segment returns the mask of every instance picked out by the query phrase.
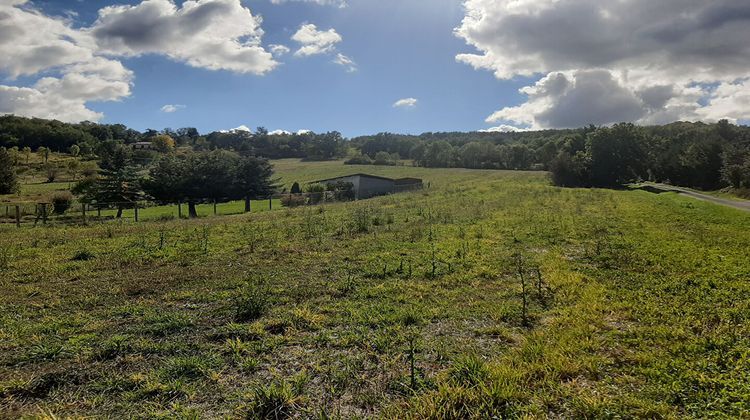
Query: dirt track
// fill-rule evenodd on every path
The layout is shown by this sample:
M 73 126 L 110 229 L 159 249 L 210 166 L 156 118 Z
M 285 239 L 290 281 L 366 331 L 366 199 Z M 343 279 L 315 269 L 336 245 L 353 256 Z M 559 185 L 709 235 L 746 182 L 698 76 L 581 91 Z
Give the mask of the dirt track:
M 676 192 L 680 194 L 692 197 L 697 199 L 746 211 L 750 211 L 750 201 L 738 201 L 721 198 L 701 193 L 687 189 L 664 184 L 648 183 L 643 185 L 649 187 L 662 191 L 671 192 Z

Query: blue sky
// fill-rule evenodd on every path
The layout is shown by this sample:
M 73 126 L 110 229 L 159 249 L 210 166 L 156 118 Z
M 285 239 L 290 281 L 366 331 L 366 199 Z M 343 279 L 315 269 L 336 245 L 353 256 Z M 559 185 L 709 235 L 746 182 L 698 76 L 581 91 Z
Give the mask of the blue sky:
M 567 128 L 627 121 L 642 124 L 661 124 L 677 121 L 714 121 L 723 118 L 743 124 L 750 120 L 750 56 L 745 41 L 750 38 L 750 4 L 745 0 L 659 0 L 622 0 L 614 3 L 597 0 L 184 0 L 0 0 L 0 109 L 1 113 L 72 121 L 89 120 L 125 124 L 136 129 L 194 127 L 203 132 L 246 126 L 288 130 L 339 131 L 348 137 L 385 131 L 408 133 L 453 131 Z
M 528 82 L 524 79 L 501 83 L 489 72 L 479 72 L 454 60 L 457 53 L 474 50 L 452 33 L 463 17 L 463 8 L 459 0 L 436 0 L 402 1 L 398 0 L 354 1 L 345 8 L 307 3 L 292 2 L 273 4 L 266 0 L 242 1 L 253 13 L 263 17 L 264 44 L 283 44 L 293 48 L 296 44 L 289 39 L 303 23 L 312 23 L 322 30 L 334 28 L 344 39 L 336 48 L 357 62 L 357 72 L 350 72 L 332 62 L 332 56 L 327 54 L 305 57 L 283 56 L 279 68 L 262 76 L 196 68 L 154 54 L 122 60 L 123 64 L 135 73 L 132 95 L 117 102 L 89 103 L 90 108 L 104 114 L 103 122 L 122 123 L 137 129 L 194 126 L 203 132 L 232 128 L 242 125 L 294 131 L 304 129 L 319 131 L 338 130 L 348 137 L 386 131 L 409 133 L 432 131 L 469 131 L 490 127 L 483 120 L 500 106 L 517 103 L 523 99 L 517 90 Z M 77 12 L 76 25 L 87 26 L 94 22 L 98 8 L 123 2 L 89 1 L 78 3 L 67 1 L 36 1 L 36 5 L 49 14 L 62 14 L 70 10 Z M 418 104 L 412 108 L 394 108 L 393 104 L 401 98 L 418 98 Z M 166 103 L 186 106 L 173 113 L 160 112 Z

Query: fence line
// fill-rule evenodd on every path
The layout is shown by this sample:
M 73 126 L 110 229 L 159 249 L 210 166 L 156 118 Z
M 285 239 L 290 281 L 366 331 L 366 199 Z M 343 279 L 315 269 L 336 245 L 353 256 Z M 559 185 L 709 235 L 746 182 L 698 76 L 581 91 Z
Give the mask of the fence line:
M 141 221 L 143 212 L 159 208 L 163 210 L 161 214 L 156 216 L 151 215 L 150 219 L 167 218 L 175 217 L 174 211 L 176 206 L 176 218 L 184 218 L 183 205 L 189 205 L 189 201 L 180 200 L 172 203 L 163 203 L 147 201 L 129 202 L 74 203 L 61 214 L 56 214 L 52 202 L 10 202 L 0 203 L 0 224 L 8 224 L 12 223 L 19 227 L 23 224 L 46 224 L 51 221 L 72 223 L 81 222 L 85 224 L 91 221 L 103 221 L 117 218 L 117 212 L 121 213 L 119 219 L 132 219 L 136 222 Z M 318 205 L 331 202 L 350 201 L 356 200 L 354 196 L 350 196 L 334 191 L 310 193 L 278 193 L 262 198 L 252 198 L 250 211 L 253 211 L 252 203 L 263 203 L 268 202 L 268 210 L 274 210 L 274 205 L 278 204 L 283 207 L 292 207 Z M 214 216 L 219 215 L 219 206 L 237 205 L 239 210 L 222 215 L 240 214 L 245 213 L 244 200 L 216 199 L 212 200 L 193 200 L 195 206 L 212 206 L 212 212 Z M 409 185 L 395 187 L 395 193 L 419 189 Z
M 129 202 L 74 203 L 61 214 L 56 214 L 52 202 L 10 202 L 0 203 L 0 224 L 14 223 L 19 227 L 23 224 L 46 224 L 51 221 L 58 222 L 82 222 L 111 220 L 116 218 L 116 213 L 121 211 L 121 219 L 131 219 L 136 222 L 141 221 L 143 212 L 152 209 L 161 209 L 162 213 L 156 216 L 152 214 L 149 219 L 174 217 L 181 218 L 188 213 L 182 206 L 190 205 L 190 201 L 181 201 L 170 203 L 163 203 L 147 201 Z M 210 206 L 209 210 L 214 216 L 219 215 L 241 214 L 245 212 L 243 200 L 215 199 L 217 200 L 193 200 L 195 207 L 203 207 L 201 213 L 205 214 L 205 206 Z M 291 194 L 274 194 L 267 197 L 252 199 L 250 211 L 258 211 L 257 204 L 268 202 L 268 210 L 274 210 L 279 204 Z M 303 197 L 307 206 L 331 201 L 331 196 L 324 193 L 302 193 L 290 195 L 294 197 Z M 220 211 L 220 207 L 225 207 L 235 205 L 237 209 L 228 213 Z

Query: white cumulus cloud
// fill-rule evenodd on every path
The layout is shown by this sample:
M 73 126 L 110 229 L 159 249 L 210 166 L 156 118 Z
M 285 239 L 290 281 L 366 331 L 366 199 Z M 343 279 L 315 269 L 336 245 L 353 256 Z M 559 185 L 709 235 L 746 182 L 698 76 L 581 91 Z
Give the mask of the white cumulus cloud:
M 269 49 L 274 56 L 279 56 L 289 54 L 290 50 L 287 46 L 279 44 L 271 44 L 270 46 L 269 44 Z
M 271 0 L 271 4 L 281 4 L 291 2 L 296 2 L 309 3 L 321 5 L 326 6 L 330 5 L 335 6 L 339 8 L 346 8 L 348 5 L 346 0 Z
M 161 112 L 168 113 L 173 113 L 181 109 L 183 109 L 187 107 L 185 105 L 175 104 L 168 104 L 161 107 Z
M 0 114 L 12 114 L 56 119 L 64 121 L 99 120 L 104 116 L 88 108 L 85 103 L 95 101 L 115 101 L 131 95 L 133 73 L 116 60 L 102 56 L 89 46 L 89 39 L 85 33 L 71 28 L 68 19 L 46 16 L 24 0 L 0 1 L 0 57 L 0 73 L 4 73 L 14 79 L 19 76 L 33 76 L 43 72 L 45 76 L 26 86 L 16 86 L 0 85 Z
M 357 64 L 349 57 L 341 53 L 337 53 L 337 54 L 333 61 L 334 63 L 345 67 L 347 72 L 357 72 Z
M 260 18 L 255 16 L 237 0 L 187 0 L 179 7 L 170 0 L 145 0 L 135 6 L 111 6 L 101 9 L 97 20 L 92 27 L 86 30 L 90 34 L 99 50 L 108 54 L 124 56 L 136 56 L 144 54 L 161 54 L 194 67 L 243 73 L 264 74 L 274 69 L 278 64 L 270 53 L 261 46 L 262 31 Z
M 497 78 L 505 80 L 520 76 L 539 77 L 538 82 L 521 90 L 528 100 L 519 106 L 501 109 L 489 117 L 488 121 L 509 121 L 531 125 L 536 128 L 572 126 L 627 121 L 646 123 L 662 123 L 682 119 L 750 119 L 750 108 L 741 106 L 749 86 L 750 46 L 750 4 L 745 0 L 719 0 L 708 2 L 697 0 L 626 0 L 614 1 L 582 0 L 465 0 L 465 19 L 454 32 L 479 52 L 459 54 L 456 59 L 473 67 L 492 71 Z
M 486 133 L 506 133 L 521 132 L 528 131 L 527 129 L 509 125 L 504 124 L 499 126 L 493 127 L 486 129 L 481 129 L 477 132 Z
M 170 0 L 145 0 L 133 6 L 113 6 L 100 9 L 97 21 L 90 27 L 77 29 L 69 18 L 46 15 L 27 0 L 0 0 L 0 61 L 0 72 L 14 81 L 21 75 L 32 81 L 22 86 L 0 85 L 0 113 L 56 119 L 73 122 L 84 120 L 99 121 L 103 115 L 88 108 L 90 102 L 117 101 L 131 96 L 134 74 L 120 62 L 119 58 L 149 54 L 163 55 L 192 66 L 215 70 L 226 70 L 239 73 L 266 74 L 278 65 L 271 54 L 260 45 L 262 34 L 261 21 L 237 0 L 187 0 L 178 7 Z
M 303 24 L 291 38 L 302 46 L 294 54 L 298 56 L 307 56 L 328 53 L 334 51 L 336 45 L 342 41 L 342 37 L 333 28 L 323 31 L 319 30 L 315 24 Z
M 392 106 L 396 108 L 411 108 L 415 107 L 418 103 L 418 99 L 414 98 L 405 98 L 399 100 L 395 102 Z

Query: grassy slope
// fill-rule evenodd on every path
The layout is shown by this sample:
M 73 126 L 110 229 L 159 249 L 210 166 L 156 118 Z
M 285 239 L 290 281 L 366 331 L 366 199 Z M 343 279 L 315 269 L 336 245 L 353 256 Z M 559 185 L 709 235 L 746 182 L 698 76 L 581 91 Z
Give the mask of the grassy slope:
M 55 227 L 17 230 L 0 225 L 0 417 L 28 414 L 131 416 L 241 416 L 275 402 L 302 417 L 318 415 L 406 417 L 484 417 L 490 414 L 583 417 L 741 417 L 750 415 L 750 286 L 746 280 L 750 271 L 750 215 L 674 195 L 654 195 L 640 191 L 566 190 L 548 187 L 543 174 L 437 169 L 401 168 L 366 168 L 366 172 L 394 176 L 420 176 L 433 185 L 429 190 L 319 208 L 287 210 L 189 221 L 102 224 L 85 228 Z M 360 171 L 337 163 L 277 162 L 284 183 Z M 544 300 L 530 292 L 530 326 L 521 321 L 521 287 L 512 255 L 523 253 L 525 269 L 539 268 L 545 282 Z M 237 318 L 239 308 L 257 308 L 268 305 L 258 319 Z M 409 358 L 414 347 L 416 389 L 410 389 Z

